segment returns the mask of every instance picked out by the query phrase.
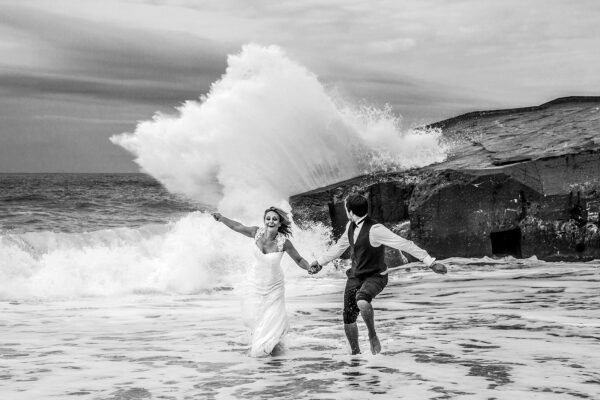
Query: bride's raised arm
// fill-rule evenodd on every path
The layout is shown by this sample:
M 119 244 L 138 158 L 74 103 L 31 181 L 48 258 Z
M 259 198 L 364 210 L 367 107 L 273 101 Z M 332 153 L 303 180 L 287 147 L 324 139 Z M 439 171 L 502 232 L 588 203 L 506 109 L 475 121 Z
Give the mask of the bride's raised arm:
M 212 213 L 213 218 L 218 222 L 222 222 L 225 225 L 231 229 L 253 239 L 259 227 L 253 226 L 246 226 L 236 221 L 230 219 L 224 216 L 219 213 Z
M 310 269 L 310 265 L 307 260 L 306 260 L 302 257 L 300 255 L 293 245 L 290 241 L 286 239 L 286 240 L 283 247 L 284 251 L 294 260 L 299 267 L 308 271 Z

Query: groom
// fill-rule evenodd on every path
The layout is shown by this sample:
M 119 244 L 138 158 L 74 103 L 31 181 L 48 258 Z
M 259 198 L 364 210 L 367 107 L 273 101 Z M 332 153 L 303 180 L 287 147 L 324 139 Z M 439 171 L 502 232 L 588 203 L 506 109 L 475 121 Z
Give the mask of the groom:
M 347 280 L 344 295 L 344 305 L 343 316 L 345 332 L 353 354 L 359 354 L 358 329 L 356 322 L 359 312 L 368 329 L 371 351 L 374 355 L 381 351 L 381 346 L 375 330 L 373 308 L 371 304 L 372 299 L 384 289 L 388 282 L 387 267 L 384 261 L 384 245 L 409 253 L 421 261 L 436 273 L 444 274 L 448 271 L 443 264 L 435 262 L 434 258 L 430 257 L 426 251 L 418 247 L 414 243 L 395 234 L 381 224 L 377 223 L 367 216 L 368 208 L 367 198 L 357 194 L 352 194 L 346 200 L 346 211 L 350 220 L 344 233 L 334 245 L 320 257 L 312 263 L 309 273 L 313 274 L 319 272 L 322 266 L 339 257 L 350 247 L 352 266 L 347 272 Z

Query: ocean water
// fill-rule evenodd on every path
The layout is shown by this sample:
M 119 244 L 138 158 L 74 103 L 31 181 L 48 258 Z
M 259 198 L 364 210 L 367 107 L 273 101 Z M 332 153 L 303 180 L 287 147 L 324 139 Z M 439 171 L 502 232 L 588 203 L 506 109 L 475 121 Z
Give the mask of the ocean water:
M 0 399 L 359 399 L 537 399 L 600 398 L 600 292 L 600 263 L 547 263 L 534 259 L 447 259 L 448 274 L 441 277 L 412 264 L 393 270 L 388 287 L 373 302 L 383 353 L 350 356 L 342 327 L 343 265 L 328 266 L 316 276 L 309 276 L 284 255 L 287 306 L 291 325 L 283 355 L 255 359 L 246 355 L 248 336 L 240 316 L 244 270 L 252 261 L 252 241 L 214 221 L 208 211 L 217 210 L 248 225 L 261 225 L 262 211 L 272 204 L 289 210 L 288 196 L 363 173 L 420 166 L 443 160 L 449 150 L 441 141 L 441 132 L 405 129 L 388 108 L 350 105 L 327 90 L 311 72 L 287 57 L 280 48 L 249 45 L 228 60 L 228 68 L 207 94 L 179 106 L 172 115 L 159 114 L 139 123 L 134 132 L 117 134 L 110 140 L 130 151 L 144 174 L 0 174 Z M 302 231 L 294 227 L 293 244 L 310 261 L 329 246 L 330 230 L 317 224 Z M 363 351 L 368 349 L 364 325 L 359 321 Z
M 3 191 L 0 212 L 4 217 L 0 245 L 0 399 L 153 399 L 293 399 L 443 399 L 537 399 L 598 398 L 600 394 L 600 263 L 547 263 L 534 259 L 447 259 L 449 274 L 440 277 L 412 264 L 392 271 L 388 288 L 373 302 L 383 352 L 375 356 L 369 354 L 365 326 L 359 318 L 363 355 L 350 356 L 343 331 L 341 314 L 344 274 L 330 265 L 317 276 L 308 276 L 285 257 L 286 296 L 291 325 L 283 355 L 257 359 L 246 356 L 248 333 L 242 324 L 240 287 L 243 268 L 251 262 L 250 240 L 230 231 L 180 197 L 170 195 L 150 177 L 138 175 L 10 175 L 11 191 Z M 327 245 L 327 231 L 296 232 L 293 241 L 308 259 Z M 58 195 L 63 184 L 73 195 Z M 26 196 L 24 188 L 34 188 L 35 196 Z
M 62 232 L 66 233 L 87 232 L 120 227 L 136 227 L 157 223 L 162 224 L 176 219 L 189 212 L 204 209 L 201 205 L 179 196 L 167 192 L 160 183 L 147 174 L 4 174 L 0 174 L 0 233 L 5 234 L 16 234 L 28 232 Z

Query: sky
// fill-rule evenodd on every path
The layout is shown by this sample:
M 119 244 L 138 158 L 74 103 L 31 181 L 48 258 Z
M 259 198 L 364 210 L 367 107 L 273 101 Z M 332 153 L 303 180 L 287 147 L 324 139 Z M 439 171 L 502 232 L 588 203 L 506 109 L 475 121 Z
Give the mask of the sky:
M 228 54 L 236 54 L 247 43 L 281 46 L 289 57 L 315 73 L 323 84 L 353 101 L 382 106 L 388 103 L 407 126 L 433 122 L 471 111 L 538 105 L 559 97 L 573 95 L 600 95 L 600 5 L 597 0 L 377 0 L 212 0 L 0 0 L 0 172 L 138 172 L 133 156 L 108 140 L 114 134 L 133 131 L 138 121 L 150 119 L 156 111 L 169 112 L 186 100 L 200 98 L 225 71 Z

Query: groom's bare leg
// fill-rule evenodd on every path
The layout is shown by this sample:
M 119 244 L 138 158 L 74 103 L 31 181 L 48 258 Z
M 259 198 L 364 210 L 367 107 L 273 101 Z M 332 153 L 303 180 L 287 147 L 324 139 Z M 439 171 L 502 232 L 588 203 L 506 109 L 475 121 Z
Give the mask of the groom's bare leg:
M 356 294 L 362 284 L 361 280 L 357 278 L 353 278 L 349 277 L 346 283 L 346 287 L 344 291 L 344 304 L 343 317 L 345 333 L 353 355 L 361 353 L 358 338 L 359 335 L 356 321 L 360 311 L 356 303 Z
M 357 304 L 359 308 L 363 319 L 367 327 L 368 331 L 371 348 L 371 352 L 374 354 L 378 354 L 381 350 L 381 345 L 378 338 L 375 330 L 374 321 L 374 312 L 371 304 L 365 300 L 358 300 Z
M 344 324 L 345 333 L 351 348 L 352 355 L 359 354 L 361 353 L 358 340 L 358 328 L 356 322 L 348 324 Z

